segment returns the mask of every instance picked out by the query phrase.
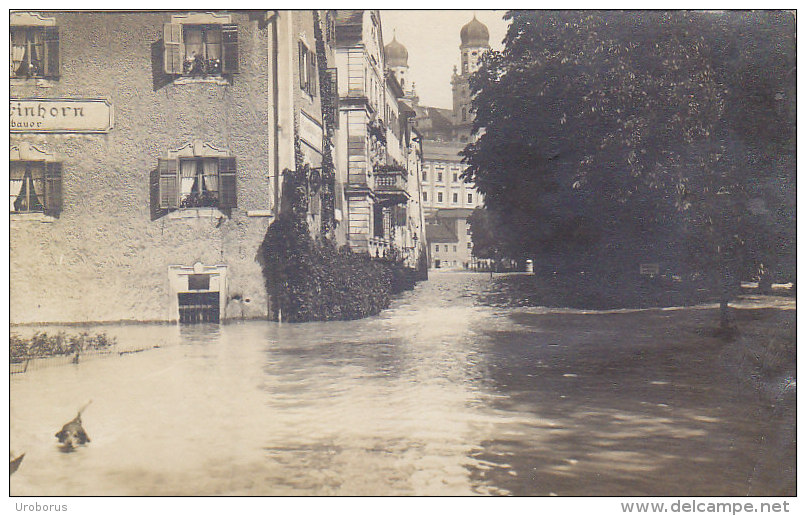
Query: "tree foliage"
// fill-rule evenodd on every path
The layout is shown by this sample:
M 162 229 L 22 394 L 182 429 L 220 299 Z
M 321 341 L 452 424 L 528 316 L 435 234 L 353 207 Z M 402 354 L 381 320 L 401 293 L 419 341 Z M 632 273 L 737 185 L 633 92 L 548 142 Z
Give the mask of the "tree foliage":
M 504 51 L 488 53 L 471 82 L 477 139 L 463 150 L 468 167 L 464 176 L 484 194 L 486 207 L 506 222 L 518 239 L 510 243 L 524 253 L 537 253 L 568 265 L 570 259 L 605 268 L 633 265 L 624 257 L 659 258 L 697 270 L 740 269 L 746 253 L 751 218 L 747 206 L 760 195 L 777 210 L 794 188 L 794 171 L 779 160 L 794 153 L 794 57 L 792 16 L 785 13 L 737 13 L 719 14 L 678 11 L 582 12 L 511 11 Z M 783 241 L 793 237 L 794 220 L 777 233 Z M 777 223 L 757 218 L 757 225 Z M 757 251 L 769 243 L 757 242 Z

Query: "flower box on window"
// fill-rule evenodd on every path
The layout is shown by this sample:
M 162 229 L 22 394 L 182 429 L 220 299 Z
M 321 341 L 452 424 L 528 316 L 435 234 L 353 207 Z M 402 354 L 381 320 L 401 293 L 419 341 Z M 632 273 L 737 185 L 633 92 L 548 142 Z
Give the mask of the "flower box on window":
M 158 164 L 159 178 L 159 208 L 169 210 L 191 208 L 216 207 L 224 210 L 237 207 L 236 182 L 236 161 L 234 157 L 213 157 L 195 156 L 160 159 Z
M 164 46 L 163 63 L 165 73 L 170 75 L 192 77 L 218 77 L 238 73 L 238 25 L 216 23 L 202 24 L 165 23 L 163 31 L 163 40 Z

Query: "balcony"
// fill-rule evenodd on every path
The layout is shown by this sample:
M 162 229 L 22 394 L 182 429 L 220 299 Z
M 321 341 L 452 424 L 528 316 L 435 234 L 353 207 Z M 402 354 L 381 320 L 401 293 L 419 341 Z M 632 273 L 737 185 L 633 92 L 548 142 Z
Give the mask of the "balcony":
M 407 187 L 407 181 L 408 175 L 406 170 L 396 164 L 389 166 L 380 166 L 375 168 L 375 194 L 394 203 L 406 203 L 410 197 Z

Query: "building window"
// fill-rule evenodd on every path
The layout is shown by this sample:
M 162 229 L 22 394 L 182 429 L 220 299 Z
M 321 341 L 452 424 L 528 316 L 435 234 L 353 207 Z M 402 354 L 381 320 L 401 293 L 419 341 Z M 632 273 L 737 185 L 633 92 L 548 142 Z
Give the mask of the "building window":
M 165 23 L 163 32 L 164 54 L 164 70 L 166 74 L 181 76 L 221 76 L 238 72 L 238 38 L 237 25 L 229 24 L 195 24 Z
M 59 31 L 57 26 L 11 26 L 10 71 L 10 78 L 54 78 L 59 76 Z
M 455 244 L 453 247 L 453 252 L 456 253 L 457 251 L 457 247 Z
M 234 157 L 219 158 L 215 157 L 191 157 L 193 158 L 159 159 L 159 188 L 160 208 L 165 209 L 210 207 L 215 207 L 227 209 L 236 207 L 236 162 Z
M 453 204 L 457 204 L 458 202 L 458 193 L 453 193 L 452 196 L 452 202 Z
M 435 246 L 435 253 L 438 253 L 439 251 L 439 245 L 435 245 L 434 248 Z
M 466 122 L 467 120 L 467 110 L 464 106 L 462 109 L 461 116 L 462 122 Z
M 472 242 L 467 242 L 467 249 L 472 249 Z
M 423 191 L 422 193 L 422 197 L 423 201 L 427 201 L 428 199 L 428 195 L 426 191 Z
M 422 181 L 427 181 L 427 172 L 428 171 L 424 170 L 422 172 Z
M 473 196 L 472 193 L 468 193 L 467 196 L 467 202 L 468 204 L 472 204 L 473 200 Z
M 438 171 L 437 176 L 437 182 L 442 182 L 443 180 L 443 173 L 440 171 Z
M 315 96 L 316 80 L 316 56 L 301 40 L 299 43 L 299 66 L 300 88 L 311 96 Z
M 61 212 L 61 178 L 62 164 L 55 162 L 33 161 L 10 161 L 10 213 L 25 213 L 38 212 L 56 216 Z
M 438 194 L 437 202 L 442 203 L 443 201 L 443 194 L 442 192 L 438 192 L 437 196 Z

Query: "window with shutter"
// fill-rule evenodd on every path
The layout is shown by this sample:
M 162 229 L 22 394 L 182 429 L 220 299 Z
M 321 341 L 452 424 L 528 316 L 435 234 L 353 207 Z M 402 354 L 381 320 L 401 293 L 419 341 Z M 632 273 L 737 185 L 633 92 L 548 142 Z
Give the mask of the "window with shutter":
M 10 213 L 38 213 L 57 214 L 61 206 L 61 164 L 41 161 L 11 161 L 9 170 L 10 184 Z
M 10 78 L 57 78 L 59 74 L 59 32 L 57 26 L 10 26 L 11 39 L 10 44 Z
M 163 32 L 164 54 L 163 62 L 165 73 L 170 75 L 194 77 L 219 77 L 239 72 L 238 26 L 234 24 L 208 23 L 165 23 Z

